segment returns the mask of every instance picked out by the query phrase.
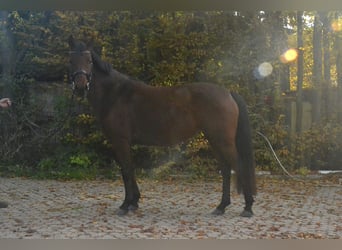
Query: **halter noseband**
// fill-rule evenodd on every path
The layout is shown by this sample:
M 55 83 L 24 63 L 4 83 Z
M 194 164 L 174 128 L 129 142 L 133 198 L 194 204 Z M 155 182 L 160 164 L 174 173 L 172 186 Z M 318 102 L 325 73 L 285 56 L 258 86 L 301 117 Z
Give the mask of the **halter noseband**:
M 72 86 L 73 91 L 76 87 L 75 82 L 75 78 L 79 75 L 85 75 L 87 80 L 86 89 L 89 91 L 91 81 L 92 77 L 92 72 L 88 73 L 84 70 L 77 70 L 79 71 L 75 71 L 71 76 Z

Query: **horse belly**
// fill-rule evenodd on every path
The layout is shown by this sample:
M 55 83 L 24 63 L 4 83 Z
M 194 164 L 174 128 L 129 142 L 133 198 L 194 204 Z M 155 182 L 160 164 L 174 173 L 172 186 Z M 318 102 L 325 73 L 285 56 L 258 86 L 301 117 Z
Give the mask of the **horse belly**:
M 195 118 L 193 107 L 191 100 L 191 94 L 187 88 L 180 87 L 178 88 L 161 88 L 153 89 L 154 91 L 144 95 L 136 96 L 134 104 L 132 108 L 134 116 L 133 123 L 134 132 L 133 132 L 135 140 L 140 144 L 148 145 L 167 146 L 174 145 L 187 140 L 198 132 L 198 125 Z
M 197 125 L 192 117 L 188 115 L 186 116 L 178 114 L 178 116 L 174 116 L 169 113 L 167 118 L 163 118 L 156 120 L 152 123 L 147 124 L 149 125 L 142 126 L 144 129 L 139 128 L 137 132 L 138 133 L 134 133 L 133 141 L 138 144 L 146 145 L 163 146 L 170 146 L 178 144 L 187 140 L 199 132 Z

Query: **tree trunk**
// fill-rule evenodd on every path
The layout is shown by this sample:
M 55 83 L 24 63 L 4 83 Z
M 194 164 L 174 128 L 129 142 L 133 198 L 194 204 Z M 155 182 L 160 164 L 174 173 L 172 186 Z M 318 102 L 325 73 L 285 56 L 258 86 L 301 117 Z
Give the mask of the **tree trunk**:
M 302 125 L 303 107 L 302 101 L 303 103 L 302 85 L 303 87 L 303 70 L 304 66 L 303 51 L 303 22 L 302 18 L 303 14 L 303 11 L 297 11 L 297 42 L 298 50 L 297 71 L 297 89 L 296 110 L 296 132 L 301 135 L 302 129 Z
M 0 83 L 1 90 L 0 97 L 6 96 L 11 97 L 11 89 L 9 86 L 8 82 L 12 80 L 9 79 L 14 75 L 15 71 L 15 63 L 12 44 L 11 41 L 11 35 L 7 28 L 7 22 L 8 11 L 0 11 L 0 33 L 1 31 L 0 38 L 0 60 L 2 69 Z
M 318 124 L 321 119 L 321 106 L 322 84 L 322 78 L 323 80 L 322 73 L 322 27 L 320 17 L 321 16 L 317 13 L 314 18 L 313 44 L 313 83 L 314 87 L 312 109 L 312 119 L 314 124 Z
M 337 82 L 337 108 L 337 115 L 339 123 L 342 123 L 342 78 L 342 42 L 339 36 L 340 35 L 335 35 L 335 48 L 337 52 L 336 61 Z
M 330 97 L 329 99 L 329 92 L 331 84 L 331 75 L 330 71 L 331 67 L 330 58 L 330 21 L 328 16 L 328 12 L 320 12 L 321 19 L 323 23 L 323 70 L 324 68 L 323 75 L 323 90 L 322 94 L 323 108 L 322 112 L 325 119 L 330 119 L 331 115 L 332 101 Z

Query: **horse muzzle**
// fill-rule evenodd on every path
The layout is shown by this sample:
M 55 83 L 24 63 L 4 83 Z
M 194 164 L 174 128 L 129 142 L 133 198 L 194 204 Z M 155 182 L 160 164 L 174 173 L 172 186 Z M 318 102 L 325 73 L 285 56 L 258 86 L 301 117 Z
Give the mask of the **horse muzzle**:
M 72 85 L 72 89 L 74 90 L 78 89 L 79 90 L 85 90 L 89 91 L 91 80 L 91 73 L 92 72 L 88 73 L 84 70 L 80 70 L 74 72 L 71 77 Z

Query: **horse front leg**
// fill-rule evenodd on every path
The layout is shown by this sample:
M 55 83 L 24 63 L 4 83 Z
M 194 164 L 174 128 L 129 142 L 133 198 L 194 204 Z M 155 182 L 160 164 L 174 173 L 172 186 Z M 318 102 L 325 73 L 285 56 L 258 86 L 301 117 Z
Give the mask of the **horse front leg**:
M 134 169 L 129 166 L 121 165 L 122 178 L 123 178 L 125 190 L 125 198 L 122 204 L 119 209 L 118 214 L 119 215 L 124 215 L 126 214 L 130 211 L 134 211 L 138 209 L 138 202 L 140 198 L 140 194 L 136 181 L 134 174 Z
M 135 176 L 134 167 L 132 163 L 130 149 L 130 144 L 125 143 L 114 147 L 117 164 L 118 163 L 121 169 L 122 176 L 124 184 L 125 192 L 125 198 L 123 202 L 118 211 L 118 215 L 125 215 L 130 211 L 134 211 L 138 209 L 138 202 L 140 198 L 140 194 L 138 186 L 136 180 Z

